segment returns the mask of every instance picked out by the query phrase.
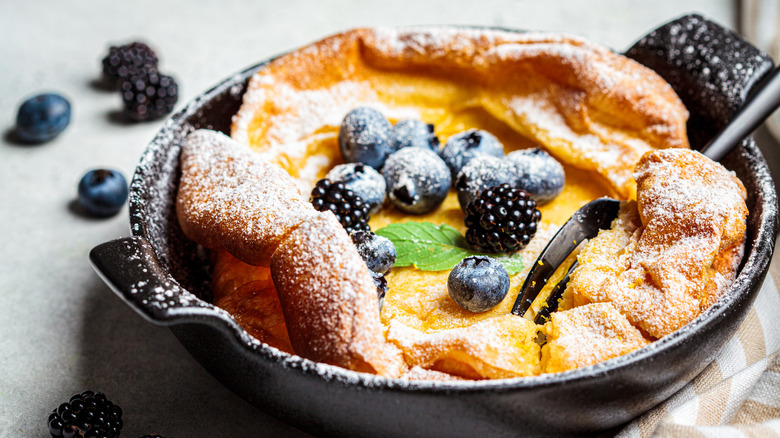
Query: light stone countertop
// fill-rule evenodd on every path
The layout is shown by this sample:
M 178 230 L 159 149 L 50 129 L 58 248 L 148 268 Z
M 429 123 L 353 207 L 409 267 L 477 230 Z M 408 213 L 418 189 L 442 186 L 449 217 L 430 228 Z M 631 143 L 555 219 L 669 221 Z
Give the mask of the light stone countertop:
M 127 207 L 116 217 L 100 220 L 81 217 L 72 208 L 79 179 L 91 167 L 119 168 L 129 180 L 142 151 L 163 121 L 127 125 L 116 121 L 121 102 L 118 94 L 97 90 L 93 84 L 100 72 L 100 61 L 109 46 L 139 38 L 153 45 L 161 59 L 160 71 L 176 76 L 181 91 L 178 107 L 219 81 L 244 67 L 341 30 L 357 26 L 423 24 L 477 24 L 578 34 L 621 51 L 654 27 L 689 12 L 698 12 L 731 28 L 737 23 L 734 3 L 724 0 L 586 1 L 486 1 L 482 2 L 422 1 L 252 1 L 174 1 L 105 2 L 67 1 L 0 1 L 0 134 L 0 243 L 0 437 L 47 437 L 46 419 L 50 411 L 75 393 L 88 389 L 103 391 L 125 411 L 122 436 L 135 437 L 150 433 L 176 437 L 308 436 L 258 410 L 222 386 L 193 360 L 168 329 L 149 324 L 116 297 L 91 269 L 86 255 L 98 243 L 129 235 Z M 74 112 L 68 129 L 51 143 L 35 146 L 12 144 L 10 134 L 19 104 L 28 96 L 44 91 L 56 91 L 68 97 Z

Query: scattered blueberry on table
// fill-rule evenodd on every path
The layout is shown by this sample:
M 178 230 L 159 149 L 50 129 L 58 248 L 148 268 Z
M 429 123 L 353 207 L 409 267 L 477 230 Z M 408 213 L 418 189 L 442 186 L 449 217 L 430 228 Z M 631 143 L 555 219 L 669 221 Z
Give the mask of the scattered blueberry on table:
M 42 143 L 51 140 L 65 130 L 71 119 L 71 106 L 68 100 L 56 93 L 43 93 L 30 98 L 23 102 L 18 111 L 16 122 L 16 134 L 21 141 L 28 143 Z
M 115 170 L 101 169 L 95 169 L 86 173 L 80 181 L 78 187 L 78 203 L 86 212 L 94 216 L 101 217 L 113 216 L 119 212 L 124 204 L 127 200 L 129 191 L 127 182 L 124 176 L 119 172 Z

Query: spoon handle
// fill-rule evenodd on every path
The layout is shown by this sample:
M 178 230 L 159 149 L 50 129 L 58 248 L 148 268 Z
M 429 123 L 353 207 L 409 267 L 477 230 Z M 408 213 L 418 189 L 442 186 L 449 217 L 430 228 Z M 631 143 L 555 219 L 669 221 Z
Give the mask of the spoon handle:
M 703 154 L 713 160 L 718 161 L 736 146 L 741 144 L 742 140 L 752 133 L 780 104 L 780 67 L 773 70 L 758 91 L 749 100 L 723 130 L 702 149 Z

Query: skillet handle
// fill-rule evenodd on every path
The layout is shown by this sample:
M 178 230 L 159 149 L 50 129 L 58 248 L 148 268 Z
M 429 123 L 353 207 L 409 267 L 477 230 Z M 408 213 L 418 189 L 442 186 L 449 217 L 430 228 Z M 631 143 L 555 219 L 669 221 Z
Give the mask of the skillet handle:
M 700 150 L 720 131 L 745 103 L 755 85 L 764 79 L 772 69 L 773 63 L 769 56 L 746 41 L 738 34 L 698 15 L 686 15 L 659 27 L 642 38 L 626 51 L 625 55 L 654 70 L 670 84 L 691 113 L 687 128 L 691 147 Z
M 147 320 L 158 325 L 171 325 L 192 322 L 211 322 L 214 316 L 224 317 L 219 309 L 199 299 L 194 295 L 180 286 L 167 272 L 158 260 L 150 243 L 144 237 L 134 236 L 110 241 L 97 246 L 90 251 L 89 258 L 93 267 L 99 275 L 122 300 Z

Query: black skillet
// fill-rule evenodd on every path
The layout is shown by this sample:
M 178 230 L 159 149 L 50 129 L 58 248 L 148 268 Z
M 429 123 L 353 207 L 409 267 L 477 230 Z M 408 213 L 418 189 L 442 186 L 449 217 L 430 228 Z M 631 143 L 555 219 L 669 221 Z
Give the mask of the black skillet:
M 562 373 L 534 377 L 489 381 L 440 383 L 395 380 L 357 373 L 291 356 L 261 344 L 245 333 L 230 315 L 210 304 L 208 260 L 195 244 L 184 237 L 176 221 L 174 203 L 179 175 L 178 160 L 181 140 L 195 128 L 209 128 L 228 132 L 232 115 L 237 111 L 249 77 L 261 64 L 234 75 L 190 103 L 168 121 L 143 155 L 131 184 L 130 217 L 132 236 L 102 244 L 92 250 L 89 257 L 100 275 L 122 299 L 150 322 L 169 326 L 191 355 L 221 382 L 259 408 L 301 429 L 327 436 L 589 436 L 617 428 L 671 396 L 710 363 L 743 320 L 759 290 L 769 266 L 777 232 L 777 199 L 768 167 L 751 137 L 721 161 L 736 173 L 748 189 L 748 232 L 745 257 L 735 283 L 712 308 L 678 331 L 642 349 L 596 365 Z M 688 126 L 692 146 L 701 147 L 715 134 L 744 102 L 751 87 L 772 68 L 772 60 L 731 32 L 697 15 L 688 15 L 654 30 L 625 53 L 656 71 L 674 87 L 692 114 Z

